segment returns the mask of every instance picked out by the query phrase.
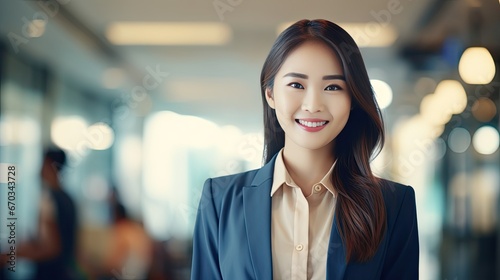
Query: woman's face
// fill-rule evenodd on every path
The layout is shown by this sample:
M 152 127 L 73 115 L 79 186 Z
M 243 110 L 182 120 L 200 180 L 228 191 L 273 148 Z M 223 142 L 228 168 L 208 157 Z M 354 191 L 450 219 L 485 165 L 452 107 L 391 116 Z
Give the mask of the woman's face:
M 345 126 L 348 120 L 351 108 L 351 99 L 344 76 L 340 60 L 333 51 L 322 42 L 309 41 L 302 44 L 290 53 L 275 77 L 273 88 L 266 91 L 266 96 L 268 103 L 276 112 L 277 118 L 285 134 L 285 147 L 294 146 L 314 150 L 324 148 L 330 148 L 334 140 Z

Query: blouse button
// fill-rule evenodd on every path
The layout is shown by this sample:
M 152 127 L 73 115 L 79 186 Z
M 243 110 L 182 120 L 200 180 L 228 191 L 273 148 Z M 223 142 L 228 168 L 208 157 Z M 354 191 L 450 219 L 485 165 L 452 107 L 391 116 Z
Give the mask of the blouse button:
M 321 191 L 322 189 L 323 188 L 319 185 L 315 185 L 314 187 L 314 191 L 317 193 Z
M 300 244 L 295 247 L 297 251 L 299 251 L 303 250 L 303 246 L 304 245 Z

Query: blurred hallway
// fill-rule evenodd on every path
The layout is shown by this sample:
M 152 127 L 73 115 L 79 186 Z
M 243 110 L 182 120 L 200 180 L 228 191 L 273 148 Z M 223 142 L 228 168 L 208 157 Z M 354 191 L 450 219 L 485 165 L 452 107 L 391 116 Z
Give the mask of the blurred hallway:
M 54 145 L 67 152 L 67 164 L 59 179 L 76 206 L 78 215 L 77 262 L 73 265 L 81 279 L 190 279 L 191 238 L 203 181 L 208 178 L 261 167 L 263 136 L 259 75 L 265 57 L 278 33 L 295 20 L 323 18 L 336 22 L 347 30 L 359 45 L 385 121 L 388 142 L 372 164 L 379 176 L 413 186 L 416 192 L 420 239 L 420 279 L 500 279 L 500 153 L 499 149 L 500 107 L 500 2 L 495 0 L 392 0 L 318 1 L 280 0 L 266 1 L 228 0 L 200 1 L 65 0 L 31 1 L 1 0 L 0 9 L 0 252 L 8 255 L 13 238 L 17 244 L 37 239 L 43 184 L 40 173 L 44 148 Z M 25 258 L 8 258 L 0 264 L 0 279 L 31 279 L 36 263 Z M 15 232 L 7 227 L 9 217 L 16 217 Z M 9 166 L 14 166 L 18 173 L 9 180 Z M 16 272 L 9 271 L 9 260 L 15 264 Z

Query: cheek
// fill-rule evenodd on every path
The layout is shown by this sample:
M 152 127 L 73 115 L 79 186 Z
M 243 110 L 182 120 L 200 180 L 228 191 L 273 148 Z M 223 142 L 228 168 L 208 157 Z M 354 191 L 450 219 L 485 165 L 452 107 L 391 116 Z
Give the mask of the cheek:
M 351 105 L 350 98 L 345 98 L 347 99 L 337 100 L 333 102 L 332 102 L 330 107 L 330 111 L 334 117 L 339 118 L 348 117 L 351 111 Z
M 283 127 L 289 119 L 290 118 L 290 114 L 287 112 L 283 106 L 279 106 L 281 107 L 276 107 L 276 110 L 275 110 L 278 121 L 281 127 L 283 128 Z
M 285 98 L 284 94 L 280 94 L 276 96 L 275 101 L 275 106 L 276 111 L 283 115 L 289 115 L 294 113 L 296 109 L 295 103 L 293 99 L 291 98 Z

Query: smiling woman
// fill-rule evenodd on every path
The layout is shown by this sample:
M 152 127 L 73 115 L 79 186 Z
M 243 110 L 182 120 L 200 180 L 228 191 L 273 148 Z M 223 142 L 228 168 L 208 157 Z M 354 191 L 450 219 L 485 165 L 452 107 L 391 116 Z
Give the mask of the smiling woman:
M 325 20 L 301 20 L 283 31 L 274 44 L 264 64 L 261 75 L 261 91 L 264 110 L 264 167 L 238 174 L 206 180 L 199 206 L 193 241 L 192 279 L 418 279 L 419 247 L 414 190 L 410 187 L 375 177 L 370 169 L 370 159 L 383 144 L 384 134 L 382 118 L 359 50 L 352 38 L 340 26 Z

